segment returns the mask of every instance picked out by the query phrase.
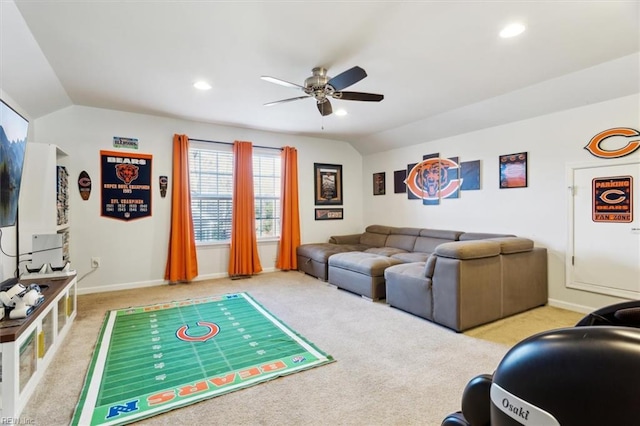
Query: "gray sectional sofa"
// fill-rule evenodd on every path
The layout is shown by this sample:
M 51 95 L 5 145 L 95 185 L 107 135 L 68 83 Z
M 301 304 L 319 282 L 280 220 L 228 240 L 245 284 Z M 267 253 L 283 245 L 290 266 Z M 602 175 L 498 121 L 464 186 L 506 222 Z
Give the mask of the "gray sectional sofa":
M 542 305 L 547 304 L 547 249 L 535 247 L 532 240 L 505 234 L 495 234 L 373 225 L 366 228 L 365 233 L 331 237 L 328 243 L 304 244 L 297 248 L 298 269 L 338 287 L 374 300 L 385 299 L 389 305 L 458 331 L 464 330 Z

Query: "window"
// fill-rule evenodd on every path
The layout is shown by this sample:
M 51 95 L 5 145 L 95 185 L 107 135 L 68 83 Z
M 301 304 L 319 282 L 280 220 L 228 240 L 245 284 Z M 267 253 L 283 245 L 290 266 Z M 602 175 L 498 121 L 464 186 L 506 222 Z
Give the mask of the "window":
M 196 242 L 215 242 L 228 241 L 231 235 L 233 178 L 233 156 L 231 146 L 206 143 L 192 143 L 189 152 L 189 159 L 192 215 Z M 253 148 L 253 163 L 256 228 L 257 238 L 277 238 L 280 234 L 280 156 L 277 150 Z

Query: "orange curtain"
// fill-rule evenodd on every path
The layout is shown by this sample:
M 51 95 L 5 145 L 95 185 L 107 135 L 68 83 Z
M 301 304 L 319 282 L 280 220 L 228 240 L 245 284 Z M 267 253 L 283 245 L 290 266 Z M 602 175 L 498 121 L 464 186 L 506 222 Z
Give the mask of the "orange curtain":
M 229 276 L 248 276 L 262 271 L 257 248 L 257 242 L 255 226 L 255 215 L 254 198 L 252 148 L 251 142 L 234 141 L 233 148 L 234 165 L 233 170 L 233 197 L 232 201 L 233 207 L 232 216 L 231 239 L 230 255 L 228 272 Z
M 188 282 L 198 275 L 198 268 L 193 223 L 191 212 L 191 202 L 189 178 L 189 163 L 188 159 L 189 143 L 187 135 L 175 135 L 173 141 L 173 180 L 171 222 L 168 256 L 165 272 L 165 279 L 172 283 L 181 282 Z
M 287 146 L 283 148 L 281 155 L 281 176 L 282 180 L 281 187 L 281 236 L 277 258 L 276 267 L 282 270 L 297 270 L 297 259 L 296 250 L 300 243 L 300 232 L 298 190 L 297 151 L 295 148 Z

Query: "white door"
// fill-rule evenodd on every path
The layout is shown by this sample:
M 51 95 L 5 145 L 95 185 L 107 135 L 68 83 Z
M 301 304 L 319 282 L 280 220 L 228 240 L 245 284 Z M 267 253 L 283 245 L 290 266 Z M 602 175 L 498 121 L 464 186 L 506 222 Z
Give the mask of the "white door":
M 570 229 L 569 252 L 567 258 L 567 287 L 580 289 L 630 299 L 640 299 L 640 188 L 640 162 L 628 160 L 615 162 L 609 161 L 581 167 L 572 167 L 569 171 L 573 195 L 570 210 Z

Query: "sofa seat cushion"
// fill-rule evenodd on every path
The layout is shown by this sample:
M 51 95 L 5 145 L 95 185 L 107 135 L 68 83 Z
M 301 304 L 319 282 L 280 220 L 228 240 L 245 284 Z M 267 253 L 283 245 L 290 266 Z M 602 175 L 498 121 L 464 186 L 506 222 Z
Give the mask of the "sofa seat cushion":
M 432 320 L 433 302 L 431 291 L 432 284 L 432 280 L 424 275 L 425 266 L 425 262 L 413 262 L 392 266 L 386 269 L 384 274 L 386 283 L 386 303 L 394 307 L 426 319 Z
M 410 252 L 406 253 L 398 253 L 391 255 L 391 257 L 399 260 L 405 263 L 422 262 L 426 261 L 426 259 L 430 257 L 430 253 L 418 252 Z
M 425 262 L 412 262 L 410 263 L 404 263 L 392 266 L 386 269 L 384 273 L 386 279 L 388 282 L 390 277 L 396 279 L 406 279 L 410 281 L 425 282 L 427 279 L 424 272 L 425 270 Z
M 393 247 L 380 247 L 378 248 L 370 248 L 363 251 L 366 253 L 374 254 L 376 255 L 390 257 L 396 254 L 401 253 L 407 253 L 407 251 L 405 250 Z
M 390 266 L 401 264 L 400 260 L 385 256 L 381 256 L 376 254 L 363 252 L 346 252 L 335 254 L 329 257 L 328 263 L 330 268 L 339 268 L 359 273 L 364 275 L 381 277 L 384 276 L 384 270 Z
M 319 243 L 315 244 L 305 244 L 297 247 L 297 255 L 312 259 L 317 262 L 326 263 L 328 258 L 333 254 L 354 251 L 358 251 L 363 249 L 363 247 L 359 245 L 341 245 L 329 243 Z

